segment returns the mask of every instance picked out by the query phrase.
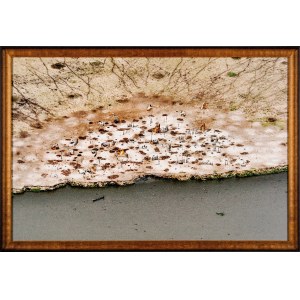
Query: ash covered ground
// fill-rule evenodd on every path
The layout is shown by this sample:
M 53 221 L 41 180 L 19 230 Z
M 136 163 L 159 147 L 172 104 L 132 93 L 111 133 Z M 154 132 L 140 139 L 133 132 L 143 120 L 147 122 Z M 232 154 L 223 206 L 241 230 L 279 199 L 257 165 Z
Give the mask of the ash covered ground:
M 13 190 L 18 192 L 28 189 L 47 190 L 67 183 L 85 186 L 102 186 L 110 183 L 123 184 L 133 183 L 136 179 L 148 175 L 185 180 L 191 178 L 203 178 L 250 173 L 254 171 L 285 168 L 287 164 L 287 132 L 286 128 L 287 100 L 286 58 L 206 58 L 153 58 L 61 59 L 14 58 L 13 107 Z

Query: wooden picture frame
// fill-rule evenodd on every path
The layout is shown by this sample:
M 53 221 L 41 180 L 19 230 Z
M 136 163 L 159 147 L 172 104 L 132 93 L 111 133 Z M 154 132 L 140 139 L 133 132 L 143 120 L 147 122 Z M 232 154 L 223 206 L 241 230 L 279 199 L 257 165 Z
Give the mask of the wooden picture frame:
M 2 249 L 6 251 L 41 250 L 117 250 L 127 251 L 140 250 L 179 250 L 183 251 L 192 250 L 284 250 L 292 251 L 299 250 L 298 237 L 299 231 L 298 196 L 298 113 L 299 79 L 298 73 L 299 67 L 299 47 L 279 47 L 265 48 L 259 47 L 253 48 L 249 47 L 245 48 L 198 48 L 194 47 L 180 48 L 176 47 L 158 48 L 131 47 L 119 48 L 110 47 L 96 48 L 60 48 L 56 47 L 48 48 L 37 48 L 5 47 L 1 49 L 2 65 L 1 71 L 2 75 L 2 147 L 2 214 Z M 200 240 L 192 241 L 188 240 L 184 241 L 31 241 L 21 242 L 12 240 L 12 170 L 11 166 L 12 162 L 12 133 L 11 105 L 12 85 L 12 58 L 17 57 L 90 57 L 107 56 L 114 57 L 118 56 L 137 57 L 155 56 L 160 57 L 178 57 L 182 56 L 199 57 L 287 57 L 288 61 L 288 181 L 288 241 L 208 241 Z

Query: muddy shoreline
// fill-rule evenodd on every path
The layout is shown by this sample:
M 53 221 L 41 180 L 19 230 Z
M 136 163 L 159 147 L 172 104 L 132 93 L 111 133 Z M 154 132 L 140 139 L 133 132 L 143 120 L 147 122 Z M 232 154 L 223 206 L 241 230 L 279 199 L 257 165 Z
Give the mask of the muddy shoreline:
M 112 186 L 125 186 L 134 184 L 140 181 L 144 181 L 149 179 L 156 180 L 162 179 L 183 181 L 196 180 L 202 181 L 211 180 L 225 179 L 234 177 L 239 178 L 255 176 L 264 175 L 274 174 L 278 174 L 283 172 L 287 172 L 289 166 L 281 166 L 277 167 L 274 167 L 257 170 L 248 170 L 237 172 L 227 172 L 219 174 L 212 174 L 204 176 L 193 176 L 186 174 L 180 177 L 178 175 L 174 176 L 170 175 L 145 175 L 137 176 L 134 180 L 130 181 L 120 182 L 116 181 L 106 182 L 97 182 L 93 183 L 83 182 L 81 183 L 69 181 L 55 185 L 51 187 L 36 186 L 29 187 L 25 187 L 22 189 L 13 189 L 13 194 L 21 194 L 27 191 L 32 192 L 42 192 L 51 191 L 67 186 L 73 187 L 90 188 L 102 188 Z

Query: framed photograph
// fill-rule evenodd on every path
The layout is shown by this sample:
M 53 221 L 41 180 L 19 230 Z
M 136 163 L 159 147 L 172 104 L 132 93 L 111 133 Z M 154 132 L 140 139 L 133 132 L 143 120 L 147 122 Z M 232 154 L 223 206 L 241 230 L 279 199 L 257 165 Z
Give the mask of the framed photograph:
M 2 250 L 153 250 L 298 250 L 298 135 L 299 47 L 200 48 L 194 47 L 164 47 L 41 48 L 3 47 L 1 51 L 2 113 Z

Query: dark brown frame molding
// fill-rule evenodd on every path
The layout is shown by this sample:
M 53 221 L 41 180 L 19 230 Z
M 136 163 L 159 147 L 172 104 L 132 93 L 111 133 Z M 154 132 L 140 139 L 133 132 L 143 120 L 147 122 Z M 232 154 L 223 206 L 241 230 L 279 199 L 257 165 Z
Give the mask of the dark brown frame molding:
M 47 48 L 37 48 L 5 47 L 1 49 L 2 63 L 2 130 L 2 199 L 2 247 L 3 251 L 12 250 L 20 251 L 25 250 L 119 250 L 127 251 L 140 250 L 259 250 L 299 250 L 298 237 L 299 232 L 298 205 L 298 106 L 299 84 L 298 79 L 299 47 L 274 47 L 264 48 L 258 47 L 234 48 L 204 48 L 188 47 L 184 48 L 172 47 L 163 48 L 133 47 L 116 48 L 112 47 L 94 48 L 61 48 L 57 47 Z M 200 241 L 196 240 L 190 241 L 37 241 L 17 242 L 12 240 L 12 185 L 11 180 L 12 176 L 11 163 L 12 159 L 11 150 L 12 137 L 11 132 L 12 125 L 11 112 L 12 77 L 12 61 L 14 57 L 65 57 L 63 56 L 84 57 L 118 56 L 137 57 L 153 56 L 160 57 L 178 57 L 183 56 L 206 57 L 237 57 L 241 56 L 254 57 L 288 57 L 288 187 L 288 241 Z

